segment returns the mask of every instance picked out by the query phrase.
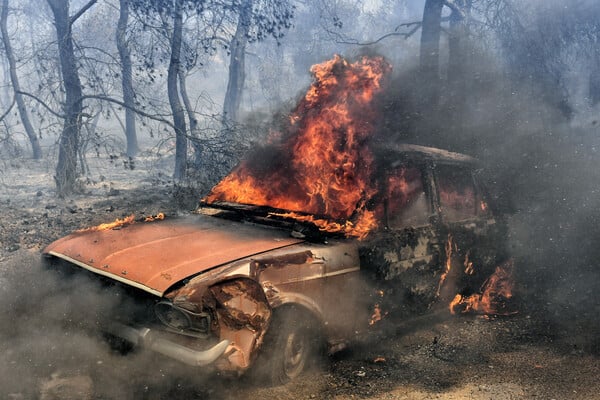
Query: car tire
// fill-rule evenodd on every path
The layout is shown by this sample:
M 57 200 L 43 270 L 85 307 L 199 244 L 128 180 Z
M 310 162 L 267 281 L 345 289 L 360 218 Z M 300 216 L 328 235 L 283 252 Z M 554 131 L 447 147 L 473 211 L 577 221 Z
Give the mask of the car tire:
M 313 365 L 319 353 L 321 340 L 318 329 L 312 317 L 306 312 L 295 307 L 290 307 L 283 310 L 275 311 L 256 364 L 258 375 L 268 384 L 275 386 L 284 384 L 296 378 Z

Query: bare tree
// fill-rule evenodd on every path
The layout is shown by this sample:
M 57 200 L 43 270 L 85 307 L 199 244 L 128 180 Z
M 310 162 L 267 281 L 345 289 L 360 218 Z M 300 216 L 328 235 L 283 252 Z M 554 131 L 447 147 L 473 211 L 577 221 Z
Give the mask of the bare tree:
M 20 117 L 32 148 L 33 156 L 34 159 L 40 159 L 42 156 L 42 150 L 36 133 L 31 123 L 27 109 L 21 93 L 21 89 L 17 72 L 16 60 L 11 46 L 9 34 L 8 33 L 7 24 L 9 8 L 8 0 L 2 0 L 0 16 L 0 27 L 2 35 L 2 39 L 9 67 L 10 78 L 16 102 Z
M 175 160 L 175 164 L 174 179 L 179 180 L 184 178 L 186 174 L 187 154 L 188 143 L 187 142 L 185 114 L 180 100 L 178 86 L 178 78 L 181 71 L 181 51 L 183 31 L 183 19 L 182 0 L 175 0 L 173 8 L 173 27 L 171 41 L 171 54 L 167 77 L 168 95 L 169 101 L 173 115 L 173 119 L 176 137 Z
M 56 31 L 62 77 L 65 91 L 64 112 L 64 124 L 59 143 L 59 152 L 55 178 L 58 196 L 63 197 L 76 192 L 77 166 L 77 153 L 79 148 L 80 128 L 83 107 L 82 102 L 83 93 L 73 46 L 72 27 L 76 20 L 95 4 L 97 0 L 89 0 L 76 14 L 70 15 L 69 6 L 69 0 L 47 0 L 53 14 Z
M 246 77 L 245 64 L 246 47 L 248 43 L 262 40 L 271 35 L 279 45 L 285 31 L 291 27 L 291 22 L 294 17 L 294 6 L 288 1 L 282 1 L 274 2 L 262 0 L 246 0 L 236 4 L 235 0 L 231 4 L 233 18 L 237 17 L 236 30 L 229 43 L 228 50 L 230 54 L 229 73 L 228 84 L 223 109 L 224 125 L 226 126 L 230 123 L 237 123 L 239 118 L 239 111 Z
M 127 156 L 132 158 L 136 156 L 139 150 L 137 137 L 134 108 L 135 104 L 135 96 L 133 88 L 132 68 L 131 53 L 127 39 L 127 28 L 129 16 L 129 0 L 120 0 L 120 10 L 116 33 L 116 41 L 121 63 L 121 79 L 123 95 L 123 101 L 126 105 L 125 110 L 125 134 L 127 142 Z
M 176 0 L 169 2 L 158 0 L 129 0 L 131 6 L 141 18 L 148 18 L 147 28 L 161 32 L 160 36 L 167 37 L 169 64 L 167 78 L 167 89 L 175 130 L 176 141 L 175 150 L 175 168 L 174 177 L 179 180 L 185 177 L 187 161 L 188 137 L 194 136 L 197 120 L 192 109 L 185 86 L 185 77 L 189 71 L 195 67 L 202 52 L 212 55 L 218 51 L 218 43 L 231 50 L 230 80 L 224 104 L 225 113 L 224 126 L 228 127 L 232 116 L 237 120 L 245 76 L 244 62 L 247 43 L 262 40 L 268 36 L 279 38 L 283 36 L 283 29 L 289 29 L 294 12 L 288 1 L 278 2 L 255 0 L 202 1 Z M 197 23 L 194 37 L 184 37 L 184 26 L 187 22 Z M 187 125 L 185 117 L 187 111 L 191 133 L 187 131 Z M 159 24 L 153 23 L 152 17 L 158 17 Z M 230 33 L 232 26 L 236 26 L 235 34 Z M 186 110 L 182 105 L 182 97 Z
M 420 65 L 423 82 L 427 82 L 427 99 L 433 103 L 437 103 L 439 80 L 439 52 L 441 29 L 441 19 L 442 9 L 444 4 L 444 0 L 425 0 L 422 23 L 420 51 Z
M 157 29 L 167 36 L 168 42 L 169 62 L 167 76 L 167 90 L 169 102 L 173 118 L 173 125 L 175 133 L 175 158 L 174 179 L 180 180 L 186 177 L 188 144 L 187 126 L 185 118 L 185 112 L 181 102 L 179 83 L 183 72 L 182 57 L 184 14 L 192 12 L 200 15 L 204 10 L 206 1 L 178 0 L 167 2 L 160 0 L 130 0 L 130 6 L 140 14 L 141 18 L 155 16 L 160 17 L 161 23 Z
M 238 122 L 238 115 L 245 78 L 245 55 L 251 21 L 253 0 L 247 0 L 240 8 L 237 26 L 235 33 L 230 43 L 230 49 L 229 78 L 223 108 L 223 115 L 224 119 L 234 122 Z

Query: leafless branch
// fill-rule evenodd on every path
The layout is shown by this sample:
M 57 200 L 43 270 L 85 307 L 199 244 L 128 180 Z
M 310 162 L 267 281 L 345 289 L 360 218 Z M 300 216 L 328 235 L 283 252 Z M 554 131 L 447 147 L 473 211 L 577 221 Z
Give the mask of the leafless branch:
M 22 91 L 16 91 L 17 94 L 21 94 L 29 97 L 32 98 L 42 105 L 45 108 L 52 114 L 58 117 L 63 119 L 67 117 L 66 116 L 58 113 L 55 111 L 43 101 L 43 100 L 36 96 L 30 93 Z
M 98 47 L 92 46 L 86 45 L 88 46 L 82 46 L 78 44 L 77 43 L 77 47 L 83 54 L 85 49 L 88 49 L 96 51 L 106 56 L 113 61 L 115 65 L 119 65 L 120 61 L 113 55 L 105 50 Z M 86 56 L 90 59 L 92 57 Z M 99 59 L 98 62 L 102 62 Z
M 394 36 L 400 36 L 406 39 L 410 38 L 413 35 L 420 29 L 422 25 L 422 21 L 415 21 L 411 22 L 405 23 L 399 25 L 395 28 L 393 32 L 388 33 L 372 41 L 365 42 L 361 42 L 357 40 L 353 39 L 343 38 L 339 33 L 331 31 L 330 29 L 326 29 L 327 32 L 335 36 L 341 37 L 337 41 L 336 39 L 336 43 L 344 44 L 348 44 L 362 46 L 366 46 L 376 44 L 387 38 Z M 440 20 L 443 22 L 447 22 L 449 19 L 449 17 L 444 17 Z M 403 28 L 410 28 L 406 31 L 402 32 L 399 31 Z
M 5 117 L 9 114 L 13 107 L 15 103 L 16 99 L 13 95 L 13 99 L 10 105 L 6 111 L 0 116 L 0 121 L 4 120 Z
M 70 22 L 69 20 L 70 25 L 71 25 L 92 6 L 98 1 L 96 0 L 91 0 L 86 4 L 76 13 L 72 16 L 70 18 Z
M 456 4 L 455 0 L 444 0 L 443 4 L 458 14 L 459 14 L 461 19 L 464 19 L 466 16 L 464 9 L 457 4 Z
M 354 44 L 358 45 L 363 46 L 373 45 L 378 43 L 389 37 L 396 36 L 401 36 L 405 38 L 409 38 L 407 37 L 411 36 L 405 33 L 397 32 L 392 32 L 382 36 L 375 40 L 368 42 L 358 42 L 358 41 Z M 345 43 L 348 44 L 352 44 L 350 43 Z
M 384 35 L 372 41 L 366 42 L 361 42 L 355 39 L 351 38 L 347 38 L 340 34 L 329 29 L 325 29 L 328 33 L 339 38 L 335 40 L 336 43 L 343 44 L 355 45 L 360 46 L 365 46 L 372 45 L 378 43 L 387 38 L 393 36 L 400 36 L 408 38 L 407 33 L 401 32 L 391 32 Z
M 159 116 L 150 114 L 140 110 L 134 107 L 132 107 L 119 100 L 107 96 L 99 95 L 85 95 L 80 98 L 80 102 L 86 99 L 95 99 L 117 104 L 125 108 L 127 108 L 133 111 L 137 114 L 146 118 L 167 124 L 171 128 L 175 129 L 174 125 L 166 119 Z
M 412 27 L 412 28 L 408 30 L 409 31 L 405 33 L 405 38 L 407 39 L 415 33 L 422 25 L 422 21 L 413 21 L 415 22 L 404 23 L 398 26 L 395 30 L 396 31 L 403 27 L 409 28 Z

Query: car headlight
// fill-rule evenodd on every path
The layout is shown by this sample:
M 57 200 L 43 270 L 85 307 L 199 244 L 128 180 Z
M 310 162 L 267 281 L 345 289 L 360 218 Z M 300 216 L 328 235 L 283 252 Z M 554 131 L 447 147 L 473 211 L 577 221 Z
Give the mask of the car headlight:
M 178 306 L 169 301 L 160 301 L 154 305 L 154 310 L 157 317 L 164 325 L 178 333 L 194 336 L 204 336 L 208 333 L 210 326 L 210 318 L 209 314 L 203 312 L 199 313 L 195 313 Z

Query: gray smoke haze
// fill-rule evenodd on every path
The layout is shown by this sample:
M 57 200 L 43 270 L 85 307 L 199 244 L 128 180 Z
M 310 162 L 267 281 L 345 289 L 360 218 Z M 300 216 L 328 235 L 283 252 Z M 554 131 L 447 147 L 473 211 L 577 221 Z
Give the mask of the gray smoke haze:
M 472 155 L 482 160 L 488 189 L 495 200 L 497 211 L 505 215 L 509 222 L 511 250 L 516 260 L 516 274 L 525 312 L 547 319 L 554 334 L 566 337 L 575 333 L 584 336 L 582 346 L 597 353 L 600 349 L 596 316 L 600 310 L 600 298 L 595 294 L 600 288 L 600 271 L 597 265 L 600 249 L 596 243 L 600 238 L 600 170 L 597 165 L 600 146 L 600 127 L 597 119 L 598 105 L 583 106 L 575 115 L 566 115 L 552 90 L 539 83 L 520 79 L 498 67 L 498 57 L 474 45 L 471 62 L 461 66 L 468 78 L 466 91 L 457 96 L 443 89 L 438 104 L 431 104 L 422 98 L 426 82 L 419 81 L 417 68 L 397 70 L 389 89 L 381 99 L 384 114 L 381 122 L 382 138 L 444 148 Z
M 473 53 L 464 61 L 465 90 L 456 95 L 451 90 L 443 90 L 438 104 L 430 104 L 422 98 L 427 84 L 417 79 L 416 52 L 409 57 L 413 62 L 394 66 L 394 75 L 381 99 L 380 139 L 440 147 L 476 156 L 483 162 L 489 189 L 499 209 L 509 220 L 511 250 L 515 258 L 518 289 L 523 312 L 548 321 L 548 330 L 554 335 L 574 341 L 586 351 L 600 353 L 598 318 L 600 311 L 600 269 L 597 264 L 600 259 L 600 169 L 598 165 L 600 145 L 599 105 L 582 107 L 570 114 L 565 112 L 556 89 L 506 72 L 505 66 L 516 64 L 473 44 Z M 0 398 L 39 398 L 40 383 L 53 377 L 83 377 L 82 388 L 90 388 L 96 399 L 220 397 L 206 387 L 220 387 L 218 383 L 203 384 L 203 378 L 193 370 L 143 353 L 133 353 L 123 356 L 111 349 L 102 338 L 81 328 L 81 321 L 100 321 L 105 315 L 90 314 L 90 310 L 109 310 L 115 303 L 100 288 L 80 279 L 66 284 L 61 278 L 44 270 L 37 254 L 24 254 L 3 265 L 0 288 Z M 548 5 L 544 17 L 561 18 L 562 2 L 542 2 Z M 522 59 L 524 76 L 536 73 L 531 60 Z M 578 89 L 575 84 L 567 91 L 576 106 Z M 597 8 L 596 1 L 581 2 Z M 577 75 L 577 68 L 571 68 L 571 76 Z
M 96 398 L 111 399 L 134 398 L 180 398 L 205 397 L 219 385 L 203 385 L 210 375 L 203 376 L 200 372 L 144 352 L 131 352 L 124 355 L 112 349 L 93 327 L 107 315 L 116 302 L 107 290 L 81 277 L 70 279 L 47 270 L 41 263 L 36 254 L 23 254 L 7 264 L 0 282 L 0 302 L 2 306 L 0 313 L 0 399 L 77 399 Z M 87 324 L 92 324 L 92 329 L 87 329 Z

